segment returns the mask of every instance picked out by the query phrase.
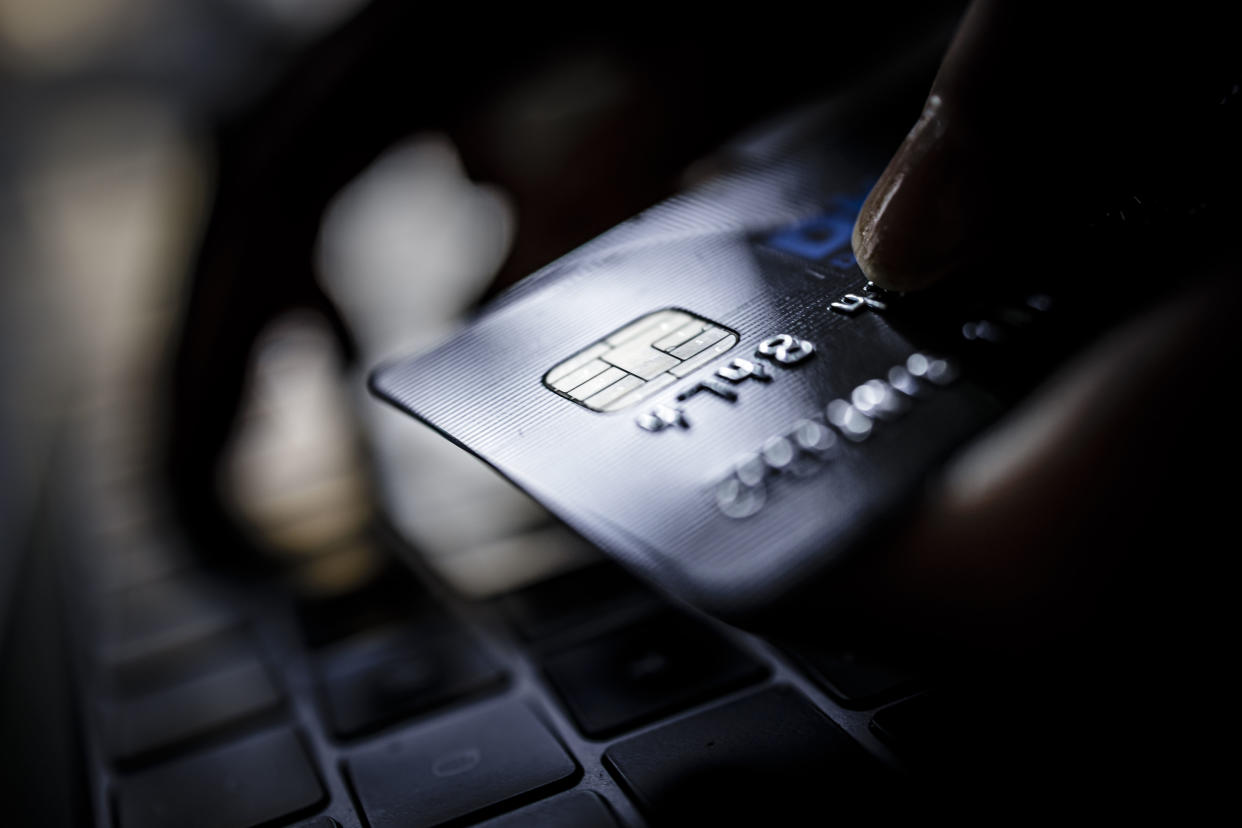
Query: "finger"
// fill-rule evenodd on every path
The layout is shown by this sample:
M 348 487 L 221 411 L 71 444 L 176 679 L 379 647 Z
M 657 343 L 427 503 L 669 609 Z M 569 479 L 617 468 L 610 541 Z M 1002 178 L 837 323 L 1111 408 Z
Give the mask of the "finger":
M 1174 21 L 1153 13 L 1117 15 L 1109 8 L 1062 10 L 987 0 L 971 5 L 942 64 L 923 111 L 866 200 L 854 228 L 853 243 L 860 266 L 870 279 L 891 290 L 922 288 L 954 272 L 985 263 L 1001 274 L 1013 256 L 1037 253 L 1053 235 L 1066 256 L 1074 258 L 1073 246 L 1092 243 L 1084 228 L 1114 203 L 1134 196 L 1167 202 L 1177 209 L 1211 199 L 1224 167 L 1236 170 L 1235 133 L 1221 125 L 1222 100 L 1238 79 L 1230 47 L 1220 45 L 1222 26 L 1209 15 L 1182 15 Z
M 1208 428 L 1218 395 L 1225 395 L 1240 356 L 1233 330 L 1242 295 L 1234 282 L 1224 278 L 1204 283 L 1111 333 L 1048 384 L 1022 411 L 962 453 L 948 469 L 911 530 L 888 556 L 867 563 L 868 570 L 850 582 L 860 604 L 883 607 L 884 621 L 959 645 L 1015 650 L 1053 640 L 1077 629 L 1108 606 L 1119 615 L 1159 624 L 1187 606 L 1177 601 L 1174 583 L 1180 576 L 1189 594 L 1207 591 L 1217 567 L 1215 534 L 1229 528 L 1232 484 L 1219 475 L 1235 467 L 1242 441 L 1232 429 Z M 1147 605 L 1152 594 L 1161 594 L 1159 607 Z
M 993 57 L 988 46 L 1000 35 L 1002 10 L 992 3 L 976 3 L 969 9 L 948 52 L 920 116 L 865 201 L 853 229 L 853 247 L 859 264 L 868 278 L 887 289 L 906 290 L 923 286 L 962 266 L 971 254 L 970 245 L 980 239 L 992 183 L 985 154 L 989 148 L 978 131 L 965 123 L 979 94 L 967 88 L 975 72 Z

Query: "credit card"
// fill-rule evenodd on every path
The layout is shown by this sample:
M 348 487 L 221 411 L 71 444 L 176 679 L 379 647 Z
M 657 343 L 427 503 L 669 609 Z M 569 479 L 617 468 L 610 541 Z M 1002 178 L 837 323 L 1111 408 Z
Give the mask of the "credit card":
M 372 391 L 478 456 L 600 548 L 670 593 L 719 616 L 744 621 L 763 615 L 806 584 L 830 574 L 870 537 L 896 520 L 955 449 L 994 421 L 1098 326 L 1105 305 L 1076 290 L 1068 297 L 1048 281 L 1058 271 L 1055 245 L 1001 277 L 954 284 L 909 296 L 892 296 L 869 285 L 854 261 L 849 240 L 857 210 L 901 133 L 861 134 L 844 108 L 827 106 L 721 175 L 630 220 L 517 284 L 444 345 L 372 375 Z

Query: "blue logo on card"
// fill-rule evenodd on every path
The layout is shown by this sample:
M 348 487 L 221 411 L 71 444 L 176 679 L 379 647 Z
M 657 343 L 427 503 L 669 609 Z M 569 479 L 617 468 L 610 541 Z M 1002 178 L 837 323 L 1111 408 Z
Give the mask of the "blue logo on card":
M 869 188 L 855 197 L 836 196 L 829 203 L 826 212 L 771 235 L 767 240 L 767 244 L 779 250 L 816 262 L 825 262 L 834 268 L 847 269 L 855 265 L 855 258 L 849 245 L 853 226 Z

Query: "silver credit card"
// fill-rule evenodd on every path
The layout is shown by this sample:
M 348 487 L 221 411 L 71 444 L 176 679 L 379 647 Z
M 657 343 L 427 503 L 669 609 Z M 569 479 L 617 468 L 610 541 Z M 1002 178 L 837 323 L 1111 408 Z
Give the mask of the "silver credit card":
M 1051 294 L 1007 281 L 1005 294 L 932 293 L 916 299 L 891 296 L 868 286 L 852 257 L 849 231 L 877 170 L 874 158 L 845 137 L 841 111 L 828 107 L 817 124 L 729 173 L 643 213 L 546 267 L 509 291 L 450 341 L 421 356 L 380 369 L 372 377 L 373 391 L 477 455 L 599 547 L 667 590 L 712 612 L 742 620 L 777 606 L 799 586 L 830 572 L 913 496 L 952 450 L 994 420 L 1008 406 L 1010 375 L 992 367 L 1019 365 L 1024 342 L 1036 341 L 1059 311 Z

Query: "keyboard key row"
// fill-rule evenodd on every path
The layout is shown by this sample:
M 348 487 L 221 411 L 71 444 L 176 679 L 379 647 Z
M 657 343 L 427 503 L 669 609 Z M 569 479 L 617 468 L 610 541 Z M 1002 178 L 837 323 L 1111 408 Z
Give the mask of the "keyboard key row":
M 104 708 L 104 745 L 130 771 L 116 784 L 116 822 L 122 828 L 170 824 L 227 828 L 301 818 L 326 828 L 335 820 L 319 811 L 329 796 L 297 731 L 258 717 L 282 708 L 284 697 L 240 623 L 208 631 L 196 642 L 110 664 L 114 697 Z M 610 739 L 763 680 L 769 673 L 764 663 L 712 625 L 682 614 L 607 567 L 547 582 L 501 600 L 500 607 L 533 649 L 530 655 L 580 733 L 590 739 Z M 368 826 L 429 825 L 484 820 L 494 826 L 550 825 L 617 826 L 609 804 L 589 790 L 567 791 L 583 773 L 576 760 L 526 702 L 511 699 L 481 702 L 346 751 L 340 767 Z M 875 779 L 875 765 L 852 739 L 792 689 L 771 688 L 696 713 L 608 746 L 603 764 L 653 823 L 752 818 L 810 805 L 829 777 L 844 795 L 860 796 Z M 301 608 L 318 705 L 332 735 L 353 738 L 477 695 L 502 690 L 507 676 L 467 630 L 420 595 L 406 603 L 407 586 L 388 586 L 364 601 L 335 600 Z M 828 656 L 799 654 L 812 676 L 846 703 L 888 693 L 904 678 L 834 652 Z M 267 729 L 222 746 L 207 741 L 265 720 Z M 156 759 L 165 763 L 142 771 L 137 765 Z

